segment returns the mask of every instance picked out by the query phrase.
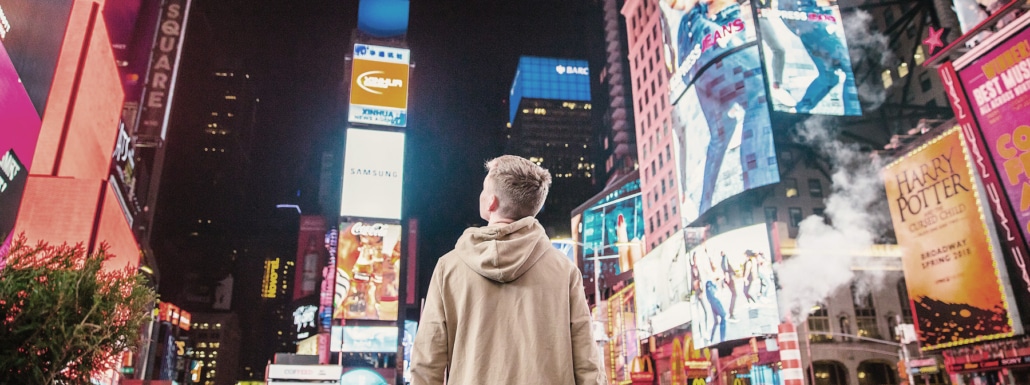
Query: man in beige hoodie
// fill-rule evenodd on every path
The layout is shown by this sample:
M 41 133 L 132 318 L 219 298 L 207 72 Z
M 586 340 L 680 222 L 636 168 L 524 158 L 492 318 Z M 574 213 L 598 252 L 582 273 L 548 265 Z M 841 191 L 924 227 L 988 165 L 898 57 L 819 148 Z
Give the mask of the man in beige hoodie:
M 411 372 L 414 385 L 517 384 L 594 385 L 607 383 L 591 333 L 591 318 L 585 298 L 581 272 L 563 254 L 553 247 L 535 216 L 542 207 L 552 181 L 548 171 L 521 157 L 504 155 L 486 163 L 487 173 L 480 198 L 480 213 L 488 226 L 467 229 L 457 242 L 454 250 L 439 259 L 429 287 L 420 326 L 415 338 L 411 360 Z

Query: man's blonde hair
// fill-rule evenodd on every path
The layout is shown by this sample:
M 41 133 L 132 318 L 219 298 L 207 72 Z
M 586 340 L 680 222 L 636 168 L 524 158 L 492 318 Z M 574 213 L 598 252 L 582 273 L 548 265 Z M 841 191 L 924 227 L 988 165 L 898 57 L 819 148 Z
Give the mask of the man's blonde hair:
M 519 219 L 530 216 L 535 216 L 541 209 L 547 196 L 552 179 L 550 174 L 547 170 L 524 158 L 512 155 L 504 155 L 485 162 L 485 167 L 488 172 L 487 177 L 493 182 L 494 192 L 499 199 L 500 205 L 497 213 L 512 219 Z

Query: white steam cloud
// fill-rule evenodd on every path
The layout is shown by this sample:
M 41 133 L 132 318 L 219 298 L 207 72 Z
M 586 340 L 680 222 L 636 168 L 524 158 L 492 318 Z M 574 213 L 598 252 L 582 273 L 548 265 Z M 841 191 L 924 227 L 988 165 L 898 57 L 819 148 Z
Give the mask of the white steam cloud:
M 804 322 L 812 308 L 841 288 L 856 284 L 856 296 L 864 295 L 875 285 L 883 281 L 884 272 L 873 269 L 857 275 L 853 270 L 861 251 L 869 249 L 878 237 L 877 229 L 883 229 L 890 219 L 884 205 L 884 189 L 880 174 L 882 164 L 878 157 L 867 152 L 861 152 L 856 146 L 840 142 L 830 128 L 836 120 L 826 117 L 813 117 L 804 122 L 798 133 L 801 142 L 809 144 L 831 160 L 833 169 L 831 194 L 827 197 L 825 214 L 829 221 L 817 216 L 810 216 L 801 222 L 796 242 L 799 253 L 776 266 L 780 287 L 780 313 L 796 323 Z
M 872 16 L 867 12 L 858 10 L 845 15 L 846 22 L 843 23 L 851 61 L 854 71 L 863 73 L 855 73 L 860 100 L 864 101 L 867 110 L 875 110 L 886 100 L 886 90 L 880 81 L 879 72 L 881 68 L 891 68 L 897 60 L 890 49 L 889 38 L 880 32 L 873 32 L 872 23 Z

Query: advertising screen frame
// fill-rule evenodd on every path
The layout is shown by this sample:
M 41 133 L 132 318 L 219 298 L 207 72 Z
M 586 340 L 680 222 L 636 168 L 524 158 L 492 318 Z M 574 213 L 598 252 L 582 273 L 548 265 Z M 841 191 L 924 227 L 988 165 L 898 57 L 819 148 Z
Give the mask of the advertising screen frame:
M 704 291 L 691 297 L 692 312 L 703 297 L 708 306 L 700 305 L 705 311 L 705 316 L 692 318 L 691 329 L 695 344 L 694 348 L 699 350 L 725 341 L 738 340 L 777 333 L 780 322 L 775 286 L 776 280 L 772 264 L 774 255 L 769 231 L 764 223 L 739 228 L 710 237 L 687 252 L 688 259 L 698 270 L 690 273 L 699 275 L 698 286 Z M 716 321 L 713 307 L 722 309 L 725 316 L 721 323 Z M 707 256 L 709 260 L 695 262 L 695 254 L 699 258 Z M 743 305 L 734 308 L 734 289 L 737 293 L 736 305 Z M 742 276 L 738 279 L 735 274 L 739 268 Z M 738 322 L 729 322 L 732 316 Z M 748 300 L 749 294 L 755 301 Z M 714 338 L 717 332 L 720 338 Z M 748 244 L 742 240 L 753 242 Z
M 403 188 L 405 133 L 401 132 L 367 129 L 351 127 L 347 129 L 346 146 L 342 179 L 340 217 L 372 218 L 390 220 L 400 220 L 402 213 L 402 200 Z
M 745 0 L 724 6 L 713 19 L 708 16 L 710 5 L 699 3 L 688 9 L 673 9 L 664 2 L 660 2 L 666 68 L 670 75 L 669 99 L 673 107 L 672 125 L 677 149 L 675 156 L 681 198 L 679 214 L 684 227 L 724 200 L 750 189 L 779 182 L 779 170 L 773 138 L 771 117 L 751 2 Z
M 338 249 L 336 260 L 336 278 L 333 319 L 397 321 L 400 296 L 399 284 L 402 278 L 404 268 L 401 264 L 401 244 L 402 226 L 398 224 L 356 221 L 339 223 Z
M 599 259 L 601 267 L 600 276 L 605 282 L 614 283 L 617 276 L 631 271 L 634 263 L 643 257 L 643 245 L 645 238 L 644 206 L 640 179 L 633 174 L 617 181 L 609 188 L 596 195 L 592 200 L 574 210 L 573 233 L 575 234 L 574 241 L 580 243 L 574 247 L 577 257 L 583 264 L 577 263 L 583 270 L 585 282 L 592 282 L 593 278 L 594 258 Z M 596 226 L 587 227 L 596 221 Z
M 409 98 L 410 50 L 404 48 L 390 47 L 359 43 L 354 45 L 351 73 L 351 80 L 348 121 L 354 123 L 368 124 L 402 128 L 407 126 L 407 114 Z
M 1005 285 L 1007 273 L 999 268 L 1004 262 L 991 227 L 988 221 L 980 185 L 974 177 L 966 140 L 959 127 L 955 127 L 924 144 L 885 167 L 882 171 L 890 210 L 899 245 L 905 249 L 903 264 L 908 294 L 922 351 L 958 346 L 987 339 L 1003 338 L 1022 333 L 1022 323 L 1010 288 Z M 963 325 L 965 319 L 977 322 L 957 328 L 949 325 Z M 930 197 L 926 190 L 933 188 L 934 197 Z M 964 314 L 951 318 L 947 314 Z M 995 331 L 979 333 L 980 329 Z M 946 329 L 954 329 L 948 333 L 941 332 Z
M 637 263 L 636 268 L 633 272 L 636 291 L 636 322 L 644 332 L 638 336 L 644 338 L 690 323 L 693 317 L 693 304 L 690 299 L 693 293 L 689 262 L 687 256 L 687 248 L 683 232 L 677 231 L 674 235 L 653 249 Z M 680 281 L 673 282 L 675 277 L 682 277 Z
M 757 6 L 757 20 L 767 77 L 771 106 L 775 111 L 795 113 L 847 116 L 862 116 L 862 111 L 839 7 L 836 0 L 783 1 L 775 0 L 761 0 L 754 2 Z M 842 80 L 837 71 L 845 75 Z

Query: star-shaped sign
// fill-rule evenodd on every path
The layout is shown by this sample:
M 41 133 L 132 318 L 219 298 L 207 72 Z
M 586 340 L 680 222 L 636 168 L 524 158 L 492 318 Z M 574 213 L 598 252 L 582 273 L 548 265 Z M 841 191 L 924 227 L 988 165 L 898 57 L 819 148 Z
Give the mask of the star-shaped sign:
M 929 31 L 928 38 L 922 42 L 929 48 L 929 53 L 932 57 L 936 49 L 944 48 L 944 44 L 942 40 L 942 36 L 945 28 L 939 28 L 929 27 Z

